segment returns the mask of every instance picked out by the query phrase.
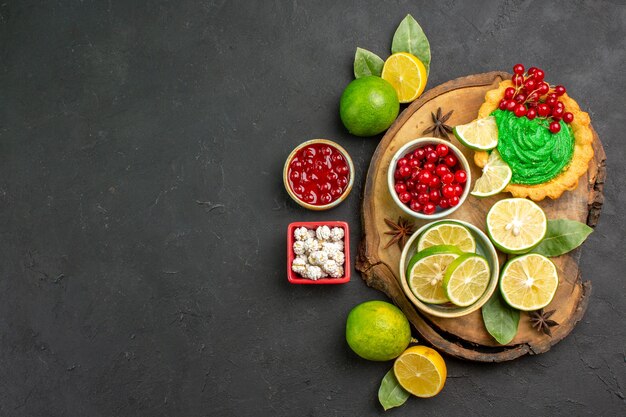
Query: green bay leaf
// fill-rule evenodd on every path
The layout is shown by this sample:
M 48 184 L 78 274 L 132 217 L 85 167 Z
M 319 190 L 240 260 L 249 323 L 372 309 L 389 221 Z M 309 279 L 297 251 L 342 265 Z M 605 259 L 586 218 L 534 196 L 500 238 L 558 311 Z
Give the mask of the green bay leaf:
M 425 65 L 428 74 L 430 69 L 431 55 L 429 42 L 421 27 L 409 13 L 402 21 L 397 28 L 392 41 L 392 45 L 391 49 L 392 53 L 407 52 L 416 56 Z
M 371 75 L 381 76 L 384 61 L 377 55 L 365 49 L 357 47 L 354 60 L 354 72 L 355 78 L 359 78 Z
M 532 252 L 541 254 L 545 256 L 552 257 L 559 256 L 568 252 L 581 245 L 588 236 L 592 233 L 593 229 L 587 225 L 577 221 L 566 219 L 557 219 L 555 220 L 549 220 L 548 222 L 546 235 L 539 245 L 532 250 Z
M 387 373 L 382 380 L 378 393 L 379 400 L 385 411 L 391 408 L 401 406 L 407 400 L 410 395 L 399 383 L 392 368 Z
M 520 316 L 519 310 L 514 309 L 506 304 L 503 300 L 498 290 L 493 295 L 482 308 L 482 313 L 483 321 L 487 330 L 494 338 L 499 343 L 504 345 L 510 342 L 515 336 L 517 332 Z

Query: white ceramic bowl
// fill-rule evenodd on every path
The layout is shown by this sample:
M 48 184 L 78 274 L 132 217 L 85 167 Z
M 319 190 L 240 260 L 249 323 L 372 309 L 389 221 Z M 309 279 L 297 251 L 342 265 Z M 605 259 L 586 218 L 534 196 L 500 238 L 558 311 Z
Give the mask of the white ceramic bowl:
M 498 256 L 494 247 L 490 240 L 482 231 L 472 224 L 458 220 L 446 219 L 426 224 L 416 231 L 407 242 L 401 254 L 399 269 L 400 269 L 400 283 L 405 294 L 414 305 L 422 311 L 431 315 L 440 317 L 449 318 L 460 317 L 471 313 L 477 310 L 485 304 L 493 294 L 498 285 L 499 273 L 499 265 Z M 459 307 L 450 303 L 438 305 L 425 303 L 419 300 L 413 293 L 408 285 L 406 271 L 408 261 L 416 252 L 418 238 L 425 230 L 433 225 L 442 222 L 454 222 L 462 225 L 468 228 L 472 233 L 476 241 L 477 247 L 476 252 L 487 260 L 490 270 L 490 280 L 487 288 L 481 297 L 474 303 L 466 307 Z
M 471 170 L 467 160 L 461 151 L 454 145 L 450 142 L 442 139 L 429 137 L 425 137 L 412 140 L 403 146 L 396 152 L 391 160 L 388 171 L 388 186 L 390 194 L 397 205 L 408 215 L 420 219 L 433 220 L 442 218 L 456 211 L 465 201 L 470 192 L 471 178 Z M 446 145 L 449 149 L 457 158 L 460 164 L 467 173 L 467 181 L 466 181 L 463 194 L 459 197 L 459 202 L 456 206 L 444 209 L 437 207 L 437 211 L 430 215 L 413 211 L 406 205 L 401 202 L 394 188 L 395 183 L 394 174 L 398 160 L 418 148 L 430 145 L 435 145 L 442 144 Z

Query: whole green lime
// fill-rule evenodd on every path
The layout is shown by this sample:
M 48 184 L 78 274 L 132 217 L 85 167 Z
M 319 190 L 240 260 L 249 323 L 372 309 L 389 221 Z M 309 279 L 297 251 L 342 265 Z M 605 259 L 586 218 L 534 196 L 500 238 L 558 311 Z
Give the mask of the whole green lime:
M 387 361 L 398 357 L 407 347 L 411 339 L 410 325 L 406 317 L 401 310 L 392 304 L 381 301 L 369 301 L 358 305 L 352 309 L 348 316 L 346 326 L 346 339 L 352 350 L 364 359 L 376 361 Z
M 343 92 L 340 102 L 340 116 L 343 123 L 350 133 L 357 136 L 374 136 L 386 130 L 397 117 L 399 110 L 399 103 L 396 91 L 390 83 L 377 76 L 366 76 L 352 81 Z

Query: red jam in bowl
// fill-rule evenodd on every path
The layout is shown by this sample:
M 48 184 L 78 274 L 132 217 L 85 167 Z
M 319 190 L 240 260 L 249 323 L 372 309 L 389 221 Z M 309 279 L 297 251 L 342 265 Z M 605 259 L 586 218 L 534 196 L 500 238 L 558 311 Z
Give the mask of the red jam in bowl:
M 289 185 L 294 195 L 303 202 L 317 206 L 327 205 L 339 199 L 346 190 L 350 181 L 350 168 L 342 153 L 332 146 L 324 143 L 315 143 L 303 147 L 297 152 L 289 163 L 288 172 L 288 179 Z

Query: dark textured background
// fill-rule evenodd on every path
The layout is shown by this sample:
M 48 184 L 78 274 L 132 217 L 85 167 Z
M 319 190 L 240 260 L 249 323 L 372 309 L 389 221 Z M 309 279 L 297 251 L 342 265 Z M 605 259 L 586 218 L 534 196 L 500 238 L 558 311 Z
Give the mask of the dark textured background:
M 365 286 L 355 271 L 349 285 L 324 287 L 288 285 L 285 274 L 285 230 L 289 221 L 335 219 L 350 222 L 353 254 L 360 239 L 359 202 L 365 171 L 379 138 L 359 139 L 346 134 L 337 117 L 339 95 L 350 80 L 353 52 L 358 45 L 386 57 L 395 28 L 407 12 L 418 18 L 429 38 L 433 54 L 429 87 L 471 73 L 509 69 L 516 61 L 545 68 L 550 79 L 564 84 L 590 115 L 608 154 L 607 198 L 599 227 L 586 243 L 581 262 L 584 277 L 593 280 L 594 290 L 586 316 L 570 336 L 546 354 L 499 365 L 474 364 L 447 358 L 449 377 L 442 395 L 430 400 L 413 399 L 391 415 L 449 416 L 464 415 L 618 416 L 626 414 L 625 238 L 624 205 L 626 18 L 625 1 L 500 2 L 422 1 L 367 2 L 237 1 L 6 1 L 0 3 L 0 416 L 359 416 L 383 414 L 376 397 L 379 382 L 391 364 L 362 361 L 345 345 L 343 332 L 346 314 L 356 303 L 385 296 Z M 313 137 L 333 138 L 349 150 L 357 166 L 355 188 L 346 202 L 330 212 L 310 213 L 290 201 L 280 181 L 283 161 L 294 145 Z

